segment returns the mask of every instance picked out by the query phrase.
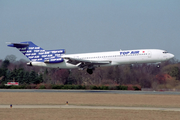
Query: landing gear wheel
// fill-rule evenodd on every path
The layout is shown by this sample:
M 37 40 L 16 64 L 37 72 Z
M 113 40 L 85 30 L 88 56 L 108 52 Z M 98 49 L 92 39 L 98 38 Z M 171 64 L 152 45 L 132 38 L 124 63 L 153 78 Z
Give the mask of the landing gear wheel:
M 91 69 L 87 69 L 87 72 L 90 74 L 94 73 L 93 72 L 93 70 Z
M 160 65 L 159 64 L 155 67 L 160 68 Z

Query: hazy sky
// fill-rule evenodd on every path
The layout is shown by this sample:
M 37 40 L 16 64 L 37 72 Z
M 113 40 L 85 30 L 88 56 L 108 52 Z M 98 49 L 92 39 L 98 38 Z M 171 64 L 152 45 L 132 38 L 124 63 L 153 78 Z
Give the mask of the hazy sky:
M 0 59 L 4 59 L 8 55 L 14 54 L 18 60 L 22 58 L 28 60 L 24 55 L 14 48 L 7 47 L 6 42 L 16 42 L 31 41 L 45 49 L 66 49 L 66 53 L 81 53 L 92 52 L 111 51 L 135 49 L 144 49 L 148 48 L 157 49 L 162 49 L 174 54 L 176 58 L 180 60 L 180 0 L 0 0 Z

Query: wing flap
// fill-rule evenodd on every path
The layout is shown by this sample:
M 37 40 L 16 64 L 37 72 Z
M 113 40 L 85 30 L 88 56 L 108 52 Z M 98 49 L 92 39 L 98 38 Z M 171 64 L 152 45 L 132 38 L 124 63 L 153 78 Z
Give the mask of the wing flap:
M 112 61 L 104 60 L 97 60 L 99 61 L 95 60 L 89 60 L 81 59 L 66 57 L 62 58 L 65 59 L 69 60 L 66 62 L 74 65 L 78 65 L 76 66 L 80 67 L 90 66 L 97 65 L 110 64 L 111 62 Z

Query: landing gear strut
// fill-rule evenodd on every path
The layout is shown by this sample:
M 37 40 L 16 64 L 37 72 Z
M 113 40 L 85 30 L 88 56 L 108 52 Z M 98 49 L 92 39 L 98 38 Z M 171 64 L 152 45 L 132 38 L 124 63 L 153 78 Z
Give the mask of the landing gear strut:
M 93 72 L 93 70 L 91 69 L 87 69 L 87 72 L 90 74 L 94 73 Z

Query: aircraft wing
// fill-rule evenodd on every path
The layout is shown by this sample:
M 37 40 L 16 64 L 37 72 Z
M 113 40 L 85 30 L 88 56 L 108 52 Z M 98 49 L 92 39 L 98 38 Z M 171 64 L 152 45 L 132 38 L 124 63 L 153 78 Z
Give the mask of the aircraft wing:
M 99 61 L 95 60 L 87 60 L 75 58 L 67 57 L 62 58 L 68 60 L 67 63 L 69 63 L 75 65 L 76 65 L 80 68 L 82 68 L 95 65 L 102 65 L 111 63 L 111 61 L 105 60 L 97 60 Z

